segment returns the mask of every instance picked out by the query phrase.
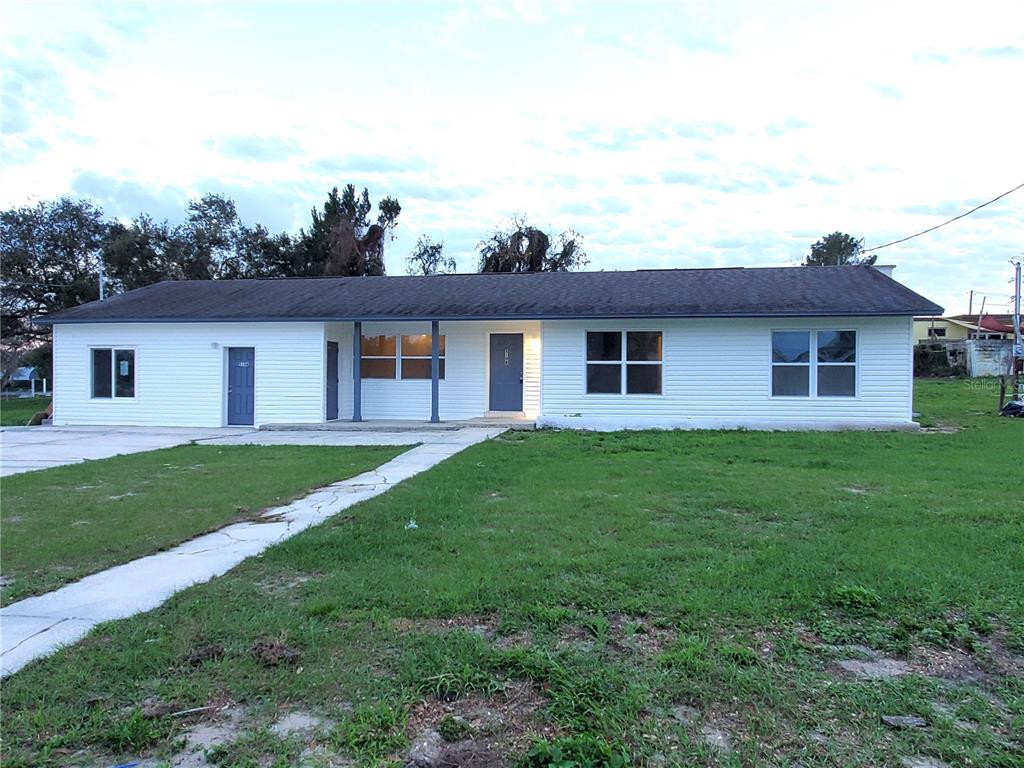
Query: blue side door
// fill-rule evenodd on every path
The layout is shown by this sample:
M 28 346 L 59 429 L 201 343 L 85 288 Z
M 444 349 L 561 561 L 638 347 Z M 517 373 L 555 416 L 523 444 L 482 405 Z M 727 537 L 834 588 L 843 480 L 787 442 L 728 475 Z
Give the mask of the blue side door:
M 327 342 L 326 369 L 326 420 L 338 420 L 339 369 L 339 346 L 337 342 Z
M 254 425 L 254 399 L 255 383 L 254 348 L 228 348 L 228 357 L 227 424 L 232 425 Z
M 489 393 L 489 411 L 522 411 L 523 405 L 523 334 L 490 334 L 490 370 Z

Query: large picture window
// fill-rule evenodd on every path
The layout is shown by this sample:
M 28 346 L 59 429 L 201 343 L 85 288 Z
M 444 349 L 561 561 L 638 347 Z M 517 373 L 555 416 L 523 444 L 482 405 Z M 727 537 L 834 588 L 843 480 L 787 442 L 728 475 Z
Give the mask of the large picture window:
M 662 394 L 662 333 L 658 331 L 593 331 L 586 334 L 586 393 L 594 394 Z
M 133 398 L 135 394 L 135 351 L 130 349 L 94 348 L 92 352 L 92 397 L 101 399 L 116 398 Z
M 856 395 L 856 332 L 848 330 L 834 330 L 798 331 L 782 330 L 772 332 L 771 389 L 774 397 L 852 397 Z
M 431 379 L 432 337 L 429 333 L 417 335 L 405 335 L 398 337 L 391 335 L 363 336 L 360 363 L 361 377 L 369 379 Z M 445 335 L 440 335 L 439 340 L 439 379 L 445 379 Z

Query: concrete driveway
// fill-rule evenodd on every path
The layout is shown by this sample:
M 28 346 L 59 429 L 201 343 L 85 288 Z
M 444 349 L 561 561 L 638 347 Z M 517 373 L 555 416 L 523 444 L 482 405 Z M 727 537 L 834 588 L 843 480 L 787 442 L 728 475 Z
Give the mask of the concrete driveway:
M 241 436 L 254 431 L 248 428 L 105 427 L 81 426 L 77 427 L 42 426 L 38 427 L 0 427 L 0 477 L 19 473 L 119 455 L 159 449 L 211 438 Z

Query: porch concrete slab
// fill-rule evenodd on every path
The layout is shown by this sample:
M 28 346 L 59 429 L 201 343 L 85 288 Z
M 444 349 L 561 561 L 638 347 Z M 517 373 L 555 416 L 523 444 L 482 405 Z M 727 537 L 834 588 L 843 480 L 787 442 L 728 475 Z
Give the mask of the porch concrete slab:
M 424 442 L 375 469 L 316 490 L 303 498 L 264 513 L 260 521 L 233 524 L 170 549 L 89 576 L 47 594 L 29 598 L 0 609 L 0 676 L 10 675 L 34 659 L 51 654 L 60 647 L 78 640 L 99 623 L 126 617 L 155 608 L 178 591 L 224 574 L 243 560 L 362 501 L 384 493 L 399 482 L 428 469 L 465 448 L 502 433 L 502 428 L 457 430 L 444 442 L 426 442 L 427 438 L 403 433 L 403 443 Z M 251 432 L 243 434 L 214 436 L 204 440 L 226 444 L 247 444 L 264 436 L 287 437 L 287 433 Z M 373 444 L 373 433 L 361 433 L 357 444 Z
M 166 448 L 212 437 L 238 435 L 254 431 L 250 428 L 114 427 L 81 426 L 77 427 L 54 426 L 0 428 L 0 476 L 106 458 L 113 456 Z

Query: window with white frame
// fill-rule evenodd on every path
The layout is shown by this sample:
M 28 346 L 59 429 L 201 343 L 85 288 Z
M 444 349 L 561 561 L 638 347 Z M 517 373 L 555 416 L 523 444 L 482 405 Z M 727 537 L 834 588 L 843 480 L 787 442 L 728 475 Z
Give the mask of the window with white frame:
M 771 396 L 782 397 L 852 397 L 856 395 L 856 332 L 849 330 L 780 330 L 772 332 Z
M 391 335 L 362 336 L 360 363 L 361 377 L 368 379 L 431 379 L 432 345 L 432 335 L 426 334 L 397 336 Z M 445 335 L 440 335 L 439 340 L 439 379 L 445 379 Z
M 856 393 L 856 332 L 848 330 L 817 330 L 816 335 L 816 395 L 820 397 L 838 396 L 843 397 L 853 397 Z
M 586 336 L 586 393 L 591 394 L 662 394 L 662 367 L 663 363 L 662 336 L 661 331 L 587 331 Z
M 135 398 L 135 351 L 131 349 L 101 348 L 93 348 L 91 352 L 92 384 L 91 396 L 98 399 Z

